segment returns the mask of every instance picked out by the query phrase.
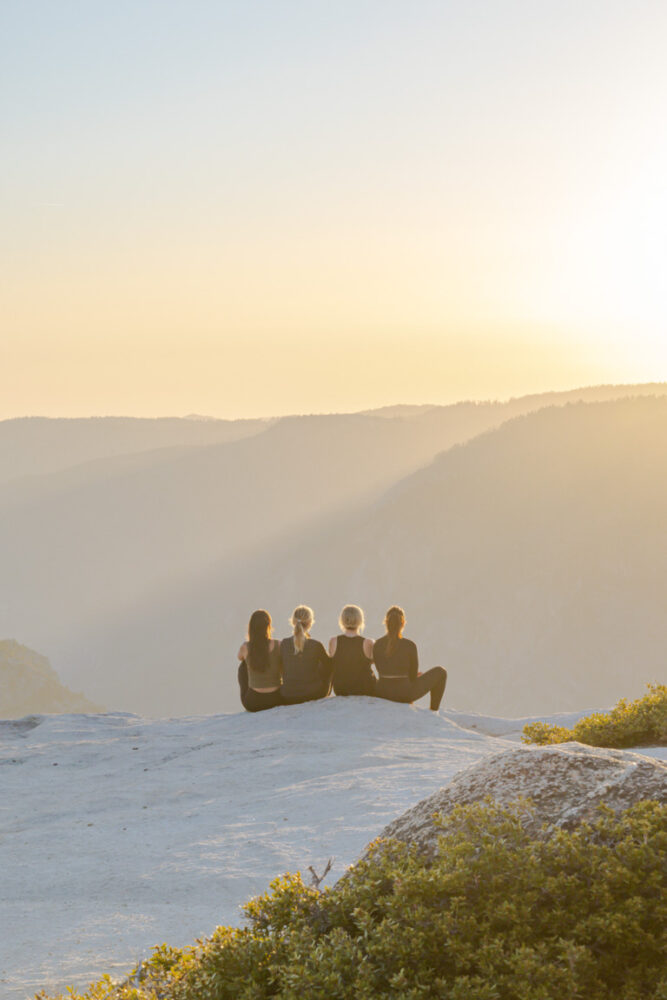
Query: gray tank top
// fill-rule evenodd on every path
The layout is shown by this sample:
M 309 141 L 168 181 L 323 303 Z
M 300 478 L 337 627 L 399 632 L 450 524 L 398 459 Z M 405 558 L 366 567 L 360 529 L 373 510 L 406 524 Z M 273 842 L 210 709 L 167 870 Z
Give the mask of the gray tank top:
M 249 662 L 246 660 L 248 671 L 248 678 L 249 686 L 256 689 L 278 687 L 281 685 L 281 666 L 280 645 L 278 641 L 273 641 L 273 647 L 269 649 L 269 667 L 263 672 L 254 670 Z

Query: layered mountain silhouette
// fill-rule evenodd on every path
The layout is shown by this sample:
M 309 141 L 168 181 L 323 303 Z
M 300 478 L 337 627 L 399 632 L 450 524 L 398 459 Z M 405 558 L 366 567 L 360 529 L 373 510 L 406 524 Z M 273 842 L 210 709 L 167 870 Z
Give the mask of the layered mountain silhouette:
M 661 522 L 666 499 L 667 396 L 662 386 L 601 388 L 495 404 L 413 408 L 380 414 L 281 419 L 242 440 L 123 456 L 6 484 L 1 507 L 4 587 L 3 628 L 48 651 L 64 678 L 110 706 L 155 714 L 237 709 L 234 659 L 251 609 L 262 606 L 273 612 L 277 634 L 286 634 L 290 608 L 303 600 L 316 608 L 318 637 L 334 634 L 339 607 L 350 600 L 365 606 L 369 634 L 379 634 L 383 612 L 393 602 L 406 607 L 409 634 L 418 641 L 424 668 L 440 662 L 451 671 L 447 699 L 456 708 L 506 714 L 600 706 L 643 691 L 643 684 L 661 675 L 667 631 L 662 610 L 667 562 L 667 540 Z
M 48 474 L 96 459 L 104 459 L 168 448 L 173 449 L 201 446 L 240 439 L 265 430 L 272 421 L 262 420 L 214 420 L 192 416 L 185 418 L 164 418 L 148 419 L 124 417 L 63 418 L 27 417 L 0 421 L 0 484 L 23 476 Z

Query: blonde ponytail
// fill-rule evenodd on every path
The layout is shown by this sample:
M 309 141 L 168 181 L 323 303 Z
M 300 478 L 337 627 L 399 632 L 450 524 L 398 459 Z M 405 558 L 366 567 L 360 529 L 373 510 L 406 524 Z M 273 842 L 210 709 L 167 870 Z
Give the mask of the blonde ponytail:
M 301 653 L 305 646 L 306 639 L 309 638 L 309 631 L 314 622 L 314 614 L 311 608 L 307 606 L 298 606 L 294 611 L 290 620 L 294 630 L 294 647 L 297 654 Z

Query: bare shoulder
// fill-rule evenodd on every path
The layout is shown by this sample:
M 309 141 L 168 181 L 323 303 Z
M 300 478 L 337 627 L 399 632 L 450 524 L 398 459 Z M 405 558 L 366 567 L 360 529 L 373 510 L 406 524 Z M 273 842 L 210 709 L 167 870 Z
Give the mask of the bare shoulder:
M 330 638 L 328 646 L 329 650 L 329 656 L 333 656 L 335 653 L 337 645 L 337 636 L 335 636 Z
M 244 642 L 240 647 L 237 656 L 239 660 L 244 660 L 247 656 L 248 647 L 247 646 L 247 642 Z

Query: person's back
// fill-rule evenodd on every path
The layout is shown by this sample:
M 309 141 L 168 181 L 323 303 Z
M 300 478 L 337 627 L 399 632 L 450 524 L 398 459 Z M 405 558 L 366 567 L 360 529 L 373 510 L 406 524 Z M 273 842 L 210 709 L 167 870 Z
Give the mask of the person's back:
M 418 674 L 418 657 L 416 644 L 412 640 L 402 637 L 394 639 L 386 635 L 374 641 L 374 662 L 380 678 L 406 678 L 411 681 L 416 681 Z
M 281 693 L 284 704 L 295 704 L 327 697 L 331 688 L 331 661 L 322 643 L 312 638 L 306 638 L 301 651 L 296 650 L 294 636 L 281 641 L 281 652 L 283 679 Z
M 333 658 L 333 686 L 334 692 L 337 696 L 360 695 L 374 695 L 376 680 L 371 668 L 372 661 L 366 654 L 364 650 L 364 644 L 367 640 L 361 635 L 350 636 L 343 634 L 336 636 L 336 643 Z
M 281 666 L 280 643 L 275 640 L 270 640 L 268 651 L 268 664 L 262 669 L 257 669 L 250 655 L 246 657 L 249 687 L 256 691 L 273 691 L 279 688 L 281 683 Z

